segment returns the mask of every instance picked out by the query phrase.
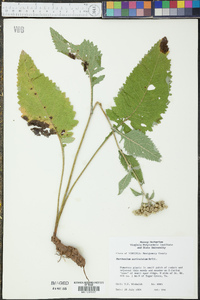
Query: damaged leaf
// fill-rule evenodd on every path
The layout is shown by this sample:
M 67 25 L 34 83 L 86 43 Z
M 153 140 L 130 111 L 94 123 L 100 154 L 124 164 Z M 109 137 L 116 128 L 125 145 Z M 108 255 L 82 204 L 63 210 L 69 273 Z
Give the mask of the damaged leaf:
M 127 78 L 124 84 L 120 89 L 116 98 L 114 98 L 115 104 L 111 109 L 107 109 L 107 114 L 110 119 L 120 125 L 129 120 L 132 127 L 132 129 L 138 129 L 143 132 L 152 131 L 152 127 L 157 124 L 162 120 L 162 114 L 164 114 L 167 108 L 169 102 L 168 98 L 170 94 L 171 80 L 170 61 L 167 56 L 169 51 L 167 38 L 165 37 L 157 42 L 150 50 L 133 70 Z
M 101 75 L 97 77 L 93 76 L 104 69 L 101 65 L 101 59 L 102 55 L 100 51 L 98 50 L 97 46 L 93 44 L 94 43 L 87 40 L 85 40 L 79 45 L 75 45 L 69 42 L 65 39 L 56 31 L 52 28 L 50 28 L 52 39 L 57 50 L 57 51 L 62 53 L 73 59 L 77 59 L 82 61 L 82 63 L 83 69 L 90 78 L 92 87 L 100 82 L 104 79 L 105 75 Z
M 18 68 L 18 94 L 20 109 L 23 118 L 28 124 L 33 132 L 38 136 L 43 135 L 47 137 L 53 134 L 57 134 L 63 143 L 63 144 L 67 143 L 67 138 L 71 142 L 73 138 L 69 139 L 73 134 L 72 129 L 77 125 L 78 121 L 74 119 L 75 113 L 69 99 L 59 89 L 52 81 L 38 70 L 30 56 L 23 51 L 22 50 L 20 57 Z

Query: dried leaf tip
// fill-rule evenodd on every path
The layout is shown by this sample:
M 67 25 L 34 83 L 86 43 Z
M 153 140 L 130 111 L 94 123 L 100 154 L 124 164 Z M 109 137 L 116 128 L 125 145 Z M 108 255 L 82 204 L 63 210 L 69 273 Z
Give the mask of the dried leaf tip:
M 160 43 L 160 51 L 165 54 L 169 52 L 169 48 L 167 44 L 168 44 L 168 39 L 165 37 L 163 37 Z

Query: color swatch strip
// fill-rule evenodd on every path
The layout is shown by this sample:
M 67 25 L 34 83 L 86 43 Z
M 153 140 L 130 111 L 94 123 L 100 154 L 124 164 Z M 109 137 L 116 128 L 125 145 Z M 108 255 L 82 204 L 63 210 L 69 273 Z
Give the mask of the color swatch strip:
M 155 1 L 154 4 L 154 16 L 157 17 L 199 17 L 200 15 L 200 1 L 195 0 L 191 1 L 176 1 L 172 0 L 174 1 Z
M 159 18 L 163 17 L 174 18 L 174 17 L 179 18 L 189 17 L 200 18 L 200 0 L 165 0 L 161 1 L 157 0 L 153 1 L 147 0 L 149 1 L 107 1 L 103 2 L 103 18 L 135 18 L 152 17 Z
M 128 18 L 135 17 L 148 17 L 152 16 L 152 2 L 150 1 L 109 1 L 105 2 L 105 7 L 104 12 L 105 12 L 104 16 L 107 17 L 130 17 Z

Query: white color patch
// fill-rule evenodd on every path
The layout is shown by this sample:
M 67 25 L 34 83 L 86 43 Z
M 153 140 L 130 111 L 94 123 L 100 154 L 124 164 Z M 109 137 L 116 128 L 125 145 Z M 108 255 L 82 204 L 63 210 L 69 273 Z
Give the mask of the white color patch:
M 155 89 L 155 86 L 152 84 L 148 86 L 147 90 L 150 91 Z

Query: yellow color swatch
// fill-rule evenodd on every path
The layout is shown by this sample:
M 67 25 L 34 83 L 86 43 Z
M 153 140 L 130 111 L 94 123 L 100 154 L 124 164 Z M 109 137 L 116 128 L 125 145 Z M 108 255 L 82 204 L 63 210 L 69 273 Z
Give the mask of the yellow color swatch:
M 177 8 L 184 8 L 185 6 L 185 1 L 177 1 Z

